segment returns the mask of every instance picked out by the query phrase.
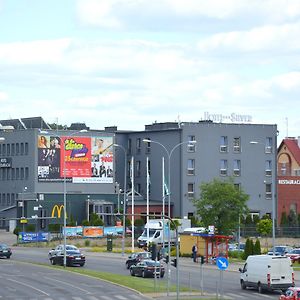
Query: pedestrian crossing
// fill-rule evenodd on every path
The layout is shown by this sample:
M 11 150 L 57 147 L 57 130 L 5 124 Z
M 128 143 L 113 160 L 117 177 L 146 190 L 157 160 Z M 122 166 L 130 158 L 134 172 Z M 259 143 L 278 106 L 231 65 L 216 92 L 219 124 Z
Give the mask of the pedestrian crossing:
M 249 293 L 244 293 L 240 292 L 242 293 L 226 293 L 223 295 L 223 299 L 232 300 L 243 300 L 243 299 L 247 300 L 252 299 L 267 299 L 271 300 L 272 299 L 276 299 L 276 300 L 280 297 L 278 296 L 280 295 L 272 293 L 268 294 Z M 220 298 L 220 295 L 219 296 Z

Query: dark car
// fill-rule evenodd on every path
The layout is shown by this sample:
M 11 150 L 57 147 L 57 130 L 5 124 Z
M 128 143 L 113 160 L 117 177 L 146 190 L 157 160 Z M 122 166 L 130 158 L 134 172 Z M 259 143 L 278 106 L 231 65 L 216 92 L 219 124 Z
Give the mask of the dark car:
M 151 253 L 149 252 L 143 251 L 145 252 L 140 252 L 132 253 L 128 258 L 125 264 L 126 264 L 127 269 L 131 268 L 130 267 L 130 266 L 135 265 L 139 262 L 145 259 L 151 259 Z
M 131 276 L 140 276 L 144 278 L 147 277 L 154 277 L 154 276 L 163 278 L 165 273 L 165 270 L 163 265 L 161 262 L 152 260 L 142 260 L 142 261 L 130 267 L 130 272 Z
M 283 245 L 285 246 L 276 246 L 274 247 L 275 251 L 275 255 L 286 255 L 286 253 L 290 252 L 292 249 L 292 247 L 287 246 Z M 268 250 L 268 255 L 273 255 L 274 251 L 273 253 L 273 247 L 269 252 Z
M 0 257 L 5 257 L 9 259 L 11 257 L 12 253 L 11 249 L 5 244 L 1 243 L 0 246 Z
M 66 265 L 68 266 L 72 266 L 77 265 L 84 266 L 85 262 L 85 257 L 77 247 L 73 245 L 66 245 Z M 49 251 L 48 256 L 51 264 L 54 265 L 58 264 L 59 265 L 63 265 L 64 263 L 64 245 L 58 245 L 56 248 Z

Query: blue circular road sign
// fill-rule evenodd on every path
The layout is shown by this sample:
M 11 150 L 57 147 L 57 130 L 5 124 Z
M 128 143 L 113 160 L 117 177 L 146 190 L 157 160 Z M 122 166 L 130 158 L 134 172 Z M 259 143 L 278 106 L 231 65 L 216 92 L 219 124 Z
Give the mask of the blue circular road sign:
M 222 270 L 226 270 L 228 267 L 228 259 L 224 257 L 218 257 L 216 261 L 216 263 L 219 269 Z

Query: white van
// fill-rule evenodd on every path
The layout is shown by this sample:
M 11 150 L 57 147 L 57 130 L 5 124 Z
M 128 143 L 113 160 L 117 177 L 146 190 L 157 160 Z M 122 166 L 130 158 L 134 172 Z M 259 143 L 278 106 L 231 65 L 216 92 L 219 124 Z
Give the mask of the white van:
M 257 288 L 259 293 L 263 293 L 264 290 L 280 290 L 284 291 L 290 287 L 294 285 L 294 275 L 292 265 L 290 258 L 283 256 L 259 255 L 252 255 L 247 258 L 244 267 L 239 269 L 240 273 L 240 280 L 241 288 L 245 289 L 249 287 Z

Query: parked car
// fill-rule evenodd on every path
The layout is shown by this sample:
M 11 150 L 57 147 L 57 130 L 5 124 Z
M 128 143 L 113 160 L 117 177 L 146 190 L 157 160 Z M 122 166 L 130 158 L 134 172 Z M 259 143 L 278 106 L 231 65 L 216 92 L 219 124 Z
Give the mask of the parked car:
M 66 265 L 69 266 L 77 265 L 84 266 L 85 262 L 86 262 L 85 257 L 77 247 L 73 245 L 66 245 Z M 64 245 L 57 245 L 55 249 L 51 249 L 48 254 L 49 259 L 51 264 L 53 265 L 60 264 L 58 265 L 63 265 L 64 261 Z
M 8 259 L 11 257 L 12 253 L 11 248 L 10 248 L 5 244 L 1 243 L 0 246 L 0 257 L 6 257 Z
M 165 270 L 163 265 L 161 262 L 148 259 L 149 260 L 143 260 L 135 265 L 130 266 L 130 272 L 131 276 L 140 276 L 144 278 L 147 277 L 153 277 L 155 276 L 163 278 L 165 273 Z
M 145 259 L 151 259 L 151 253 L 149 252 L 143 251 L 145 252 L 140 252 L 132 253 L 128 258 L 126 261 L 126 268 L 129 269 L 132 265 L 136 265 L 139 262 Z
M 300 300 L 300 287 L 291 287 L 289 288 L 288 288 L 284 294 L 280 296 L 279 300 Z
M 275 251 L 275 255 L 286 255 L 286 253 L 290 252 L 292 249 L 292 247 L 284 245 L 280 245 L 282 246 L 276 246 L 274 247 Z M 268 255 L 273 255 L 273 247 L 269 252 L 268 250 Z
M 293 263 L 298 261 L 299 263 L 300 261 L 300 248 L 297 248 L 293 249 L 287 253 L 286 252 L 286 256 L 290 258 L 292 262 Z

